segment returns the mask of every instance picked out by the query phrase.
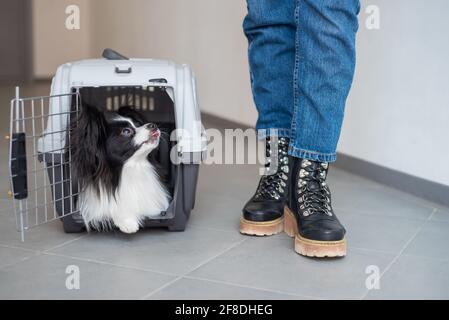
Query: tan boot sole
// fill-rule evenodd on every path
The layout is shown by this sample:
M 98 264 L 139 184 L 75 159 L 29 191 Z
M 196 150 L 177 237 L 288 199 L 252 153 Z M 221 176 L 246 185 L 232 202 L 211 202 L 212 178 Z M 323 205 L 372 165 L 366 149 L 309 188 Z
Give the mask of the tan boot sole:
M 342 257 L 346 255 L 347 247 L 346 238 L 338 241 L 320 241 L 304 238 L 299 235 L 298 228 L 295 215 L 291 211 L 288 207 L 285 207 L 284 212 L 284 231 L 291 237 L 295 238 L 294 244 L 295 252 L 303 256 L 324 258 L 325 257 Z
M 268 236 L 277 234 L 283 231 L 284 227 L 284 221 L 283 216 L 275 220 L 263 222 L 258 222 L 247 220 L 243 218 L 240 219 L 240 233 L 248 235 L 261 236 Z

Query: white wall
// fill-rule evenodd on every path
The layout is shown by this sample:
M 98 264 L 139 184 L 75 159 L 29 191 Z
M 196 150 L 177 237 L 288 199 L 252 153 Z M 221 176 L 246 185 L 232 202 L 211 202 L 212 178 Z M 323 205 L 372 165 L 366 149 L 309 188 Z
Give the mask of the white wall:
M 363 26 L 365 14 L 361 13 L 361 27 L 358 36 L 358 60 L 356 76 L 347 106 L 345 123 L 339 147 L 341 152 L 403 172 L 444 184 L 449 186 L 449 35 L 449 20 L 447 16 L 449 9 L 449 0 L 379 0 L 377 1 L 363 1 L 362 4 L 373 3 L 378 5 L 381 11 L 381 30 L 369 31 Z
M 90 0 L 32 0 L 33 36 L 33 66 L 35 78 L 49 78 L 55 73 L 56 69 L 59 65 L 69 61 L 77 60 L 91 56 L 90 37 L 92 32 L 90 25 L 91 19 Z M 80 19 L 81 21 L 79 30 L 70 30 L 66 29 L 65 24 L 66 17 L 65 10 L 67 6 L 73 4 L 79 6 L 81 12 Z
M 190 64 L 197 75 L 200 102 L 202 110 L 243 123 L 255 123 L 256 115 L 250 90 L 248 65 L 246 56 L 247 44 L 241 27 L 246 8 L 245 1 L 241 0 L 126 0 L 93 0 L 95 17 L 93 30 L 94 34 L 93 49 L 99 55 L 103 48 L 109 46 L 130 56 L 171 59 L 177 62 Z
M 362 0 L 361 25 L 358 37 L 358 61 L 355 80 L 348 102 L 345 122 L 339 147 L 340 152 L 410 174 L 444 184 L 449 185 L 449 44 L 447 33 L 449 29 L 449 0 Z M 164 58 L 191 64 L 197 74 L 201 106 L 204 111 L 246 124 L 254 124 L 256 116 L 250 90 L 246 52 L 247 46 L 241 27 L 246 8 L 244 0 L 95 0 L 88 3 L 87 11 L 90 11 L 91 27 L 81 35 L 79 44 L 69 44 L 60 48 L 60 36 L 39 45 L 38 54 L 48 54 L 52 46 L 65 52 L 64 59 L 68 59 L 70 53 L 75 60 L 89 54 L 99 56 L 104 47 L 112 47 L 130 56 Z M 363 11 L 367 4 L 377 4 L 381 11 L 381 30 L 368 31 L 364 26 L 366 15 Z M 52 3 L 45 8 L 53 15 L 61 0 L 34 0 L 38 2 Z M 56 57 L 51 59 L 52 66 L 40 66 L 43 74 L 61 62 Z M 48 12 L 40 11 L 40 18 L 48 20 Z

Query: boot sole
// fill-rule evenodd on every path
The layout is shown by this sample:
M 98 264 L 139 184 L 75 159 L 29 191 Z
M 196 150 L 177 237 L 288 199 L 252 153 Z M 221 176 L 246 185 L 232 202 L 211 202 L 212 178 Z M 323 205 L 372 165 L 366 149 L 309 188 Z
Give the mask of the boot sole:
M 277 234 L 282 232 L 284 228 L 284 217 L 277 218 L 279 219 L 263 222 L 259 222 L 247 220 L 243 218 L 240 219 L 240 233 L 247 235 L 258 236 L 269 236 Z
M 295 216 L 288 207 L 285 207 L 284 212 L 284 230 L 289 237 L 294 237 L 294 246 L 295 252 L 303 256 L 323 258 L 328 257 L 342 257 L 346 255 L 347 249 L 347 244 L 346 239 L 335 241 L 321 241 L 308 239 L 301 236 L 298 231 L 298 226 L 297 221 Z

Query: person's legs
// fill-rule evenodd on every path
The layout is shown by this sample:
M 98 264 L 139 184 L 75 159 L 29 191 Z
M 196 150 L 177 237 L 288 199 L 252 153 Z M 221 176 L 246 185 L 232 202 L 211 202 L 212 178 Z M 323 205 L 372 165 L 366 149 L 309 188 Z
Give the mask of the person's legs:
M 248 15 L 244 21 L 245 32 L 249 40 L 249 55 L 253 96 L 259 112 L 257 127 L 262 136 L 271 136 L 271 129 L 280 129 L 281 142 L 277 152 L 269 152 L 266 156 L 278 158 L 280 164 L 276 172 L 262 177 L 255 194 L 244 207 L 240 228 L 241 233 L 256 235 L 270 235 L 281 231 L 283 221 L 287 233 L 295 237 L 295 248 L 298 253 L 313 256 L 340 256 L 346 254 L 345 230 L 336 217 L 331 206 L 330 191 L 325 182 L 329 163 L 336 160 L 335 152 L 342 124 L 345 103 L 352 81 L 355 63 L 355 35 L 358 27 L 357 16 L 360 6 L 358 0 L 294 0 L 290 1 L 248 0 Z M 285 157 L 285 146 L 287 142 L 288 146 L 289 159 Z M 284 216 L 283 209 L 288 193 L 288 200 Z M 290 128 L 287 122 L 291 118 Z
M 343 118 L 345 103 L 352 82 L 355 65 L 355 37 L 358 26 L 357 16 L 359 9 L 359 0 L 299 0 L 296 15 L 297 30 L 296 35 L 296 54 L 294 72 L 294 109 L 291 127 L 292 131 L 289 152 L 291 156 L 313 160 L 331 162 L 336 160 L 336 148 L 340 133 Z
M 264 175 L 261 179 L 255 193 L 243 208 L 243 215 L 240 225 L 240 231 L 245 234 L 256 235 L 271 235 L 283 231 L 283 213 L 286 200 L 288 177 L 288 159 L 287 155 L 293 109 L 293 80 L 295 61 L 295 43 L 296 27 L 295 14 L 296 0 L 247 0 L 248 13 L 244 20 L 243 27 L 249 43 L 248 52 L 252 90 L 253 96 L 259 115 L 256 126 L 260 138 L 266 138 L 267 144 L 267 160 L 275 160 L 278 164 L 276 172 Z M 273 134 L 280 137 L 277 148 L 270 148 L 270 138 Z
M 272 129 L 277 129 L 279 136 L 290 137 L 290 132 L 293 108 L 293 75 L 295 63 L 295 39 L 296 29 L 295 12 L 296 0 L 247 0 L 247 6 L 248 12 L 243 23 L 244 32 L 248 40 L 248 56 L 250 69 L 251 85 L 254 100 L 258 113 L 256 128 L 261 138 L 271 135 Z
M 284 217 L 286 233 L 295 237 L 295 251 L 302 255 L 318 257 L 326 257 L 345 256 L 346 250 L 345 229 L 336 217 L 331 205 L 331 194 L 326 182 L 328 163 L 336 160 L 336 146 L 339 139 L 346 99 L 352 82 L 355 64 L 355 37 L 358 26 L 357 15 L 360 9 L 359 0 L 299 0 L 297 10 L 296 59 L 294 77 L 294 108 L 289 149 L 291 169 L 289 195 Z

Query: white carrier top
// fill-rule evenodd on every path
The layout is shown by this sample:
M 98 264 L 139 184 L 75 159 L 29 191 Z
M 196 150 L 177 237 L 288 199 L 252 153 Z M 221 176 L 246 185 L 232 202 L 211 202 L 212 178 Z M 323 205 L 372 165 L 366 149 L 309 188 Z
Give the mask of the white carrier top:
M 56 74 L 52 79 L 51 96 L 64 95 L 60 97 L 51 97 L 48 121 L 44 135 L 38 140 L 38 151 L 42 153 L 64 153 L 66 134 L 71 108 L 71 96 L 63 94 L 72 94 L 74 89 L 85 87 L 116 86 L 137 86 L 145 88 L 149 86 L 165 87 L 168 94 L 174 102 L 176 127 L 177 150 L 182 162 L 191 162 L 187 159 L 194 154 L 204 154 L 206 150 L 206 137 L 201 121 L 200 111 L 197 99 L 194 74 L 188 65 L 175 63 L 170 61 L 149 59 L 132 59 L 126 60 L 92 59 L 66 63 L 58 67 Z M 166 79 L 162 82 L 157 79 Z

